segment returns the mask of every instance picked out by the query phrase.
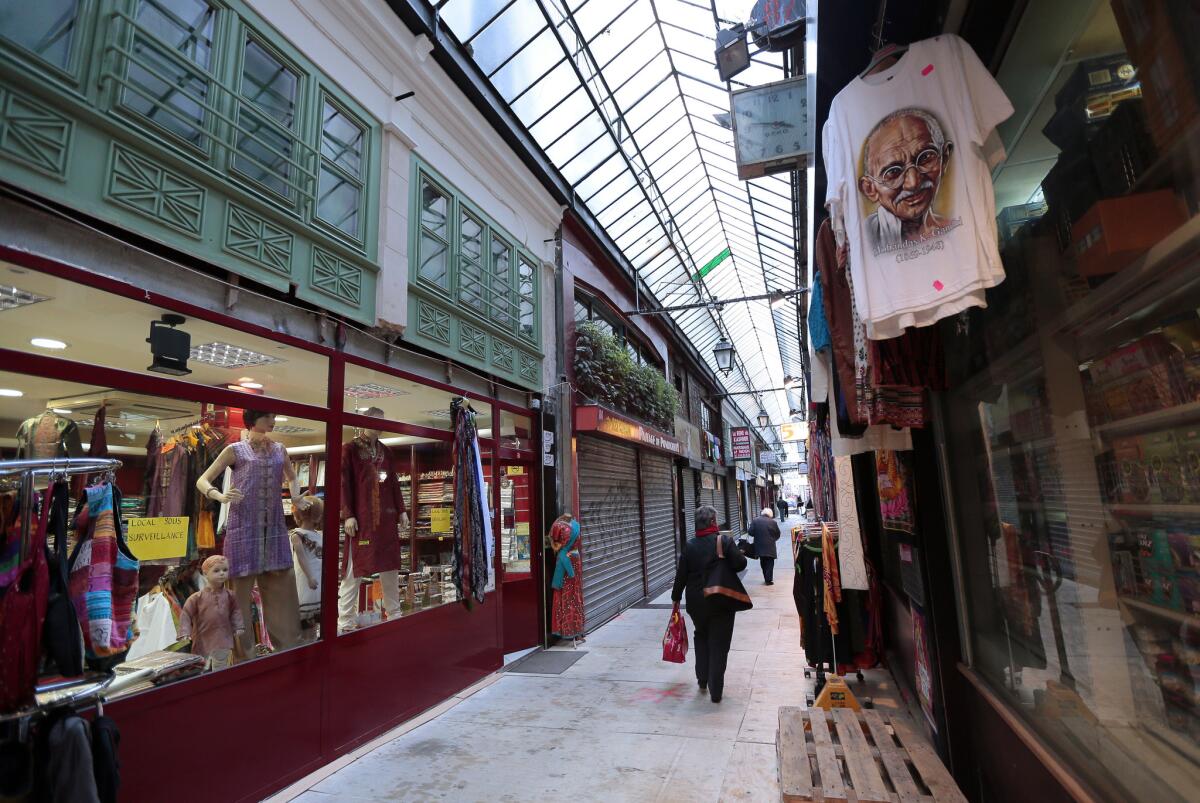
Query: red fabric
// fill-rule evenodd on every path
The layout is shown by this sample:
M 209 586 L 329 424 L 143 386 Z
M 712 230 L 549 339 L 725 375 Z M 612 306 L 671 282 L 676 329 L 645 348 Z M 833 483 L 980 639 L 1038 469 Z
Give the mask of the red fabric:
M 49 579 L 45 548 L 45 538 L 52 488 L 45 492 L 42 512 L 15 580 L 0 596 L 0 713 L 9 713 L 33 704 L 41 649 L 40 640 L 48 601 Z
M 715 525 L 710 527 L 702 530 L 697 531 L 696 537 L 703 537 L 709 535 L 715 534 L 719 532 L 719 528 Z
M 678 604 L 676 604 L 672 612 L 663 640 L 663 661 L 675 663 L 685 663 L 688 649 L 688 638 L 686 628 Z
M 343 556 L 351 557 L 355 576 L 364 577 L 385 571 L 402 569 L 401 540 L 398 529 L 402 514 L 406 512 L 402 489 L 396 476 L 393 454 L 388 446 L 376 440 L 374 452 L 356 439 L 342 447 L 342 519 L 355 518 L 358 526 L 355 537 L 349 540 L 349 549 Z M 341 574 L 346 573 L 344 559 Z

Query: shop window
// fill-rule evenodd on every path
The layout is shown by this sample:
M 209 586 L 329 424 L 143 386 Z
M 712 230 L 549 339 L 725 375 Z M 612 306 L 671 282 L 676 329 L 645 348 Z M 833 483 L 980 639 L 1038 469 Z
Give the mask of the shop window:
M 416 383 L 405 382 L 352 365 L 347 367 L 347 409 L 379 421 L 377 425 L 346 427 L 343 432 L 343 458 L 340 565 L 352 567 L 339 586 L 339 631 L 344 633 L 459 601 L 453 580 L 454 520 L 458 485 L 455 478 L 453 433 L 435 438 L 414 434 L 403 425 L 449 429 L 451 394 Z M 494 514 L 497 502 L 491 480 L 491 405 L 472 400 L 478 434 L 489 513 Z M 426 409 L 430 404 L 446 403 L 444 416 L 440 408 Z M 487 553 L 495 558 L 495 535 Z M 489 586 L 495 583 L 494 572 L 489 571 Z
M 574 304 L 574 313 L 576 321 L 586 321 L 590 319 L 590 310 L 586 301 L 577 296 L 575 297 Z
M 198 656 L 191 673 L 215 671 L 319 640 L 321 559 L 323 551 L 322 482 L 326 433 L 323 421 L 263 414 L 252 418 L 246 409 L 139 392 L 119 383 L 100 386 L 0 371 L 0 459 L 78 457 L 90 453 L 119 461 L 111 475 L 94 474 L 86 486 L 77 480 L 62 483 L 67 542 L 77 544 L 91 535 L 73 514 L 81 500 L 90 500 L 97 512 L 111 499 L 122 541 L 111 586 L 120 612 L 126 599 L 132 607 L 128 620 L 118 615 L 110 629 L 83 625 L 92 640 L 88 669 L 127 672 L 167 651 Z M 227 597 L 221 598 L 212 583 L 218 562 L 228 568 Z M 265 476 L 249 468 L 261 459 L 267 467 Z M 269 410 L 269 400 L 254 400 L 261 410 Z M 71 670 L 49 665 L 48 675 Z
M 459 280 L 459 297 L 462 302 L 470 307 L 478 314 L 484 314 L 485 306 L 485 285 L 483 244 L 485 227 L 475 216 L 464 210 L 461 215 L 460 232 L 461 238 Z
M 322 104 L 321 166 L 318 184 L 316 217 L 356 240 L 361 240 L 360 212 L 364 190 L 362 168 L 365 133 L 363 126 L 353 120 L 349 114 L 326 97 Z
M 59 69 L 66 71 L 70 69 L 76 56 L 75 42 L 80 19 L 81 0 L 45 0 L 41 2 L 31 3 L 26 0 L 0 0 L 0 35 Z
M 213 32 L 217 16 L 217 9 L 202 0 L 139 0 L 134 13 L 135 26 L 132 44 L 133 55 L 127 67 L 126 84 L 122 92 L 122 102 L 125 107 L 145 117 L 193 146 L 204 149 L 206 112 L 203 106 L 211 100 L 209 96 Z
M 505 448 L 524 450 L 533 450 L 533 442 L 532 419 L 528 416 L 517 414 L 501 408 L 499 412 L 500 426 L 499 437 L 501 446 Z
M 422 178 L 419 197 L 420 209 L 420 229 L 418 251 L 418 277 L 442 289 L 449 289 L 449 262 L 448 255 L 450 244 L 449 217 L 450 198 L 426 179 Z
M 234 166 L 247 177 L 284 198 L 293 199 L 296 189 L 304 189 L 297 174 L 296 134 L 294 130 L 297 118 L 301 79 L 299 74 L 265 45 L 252 36 L 246 38 L 243 50 L 238 121 L 240 130 L 237 142 Z
M 60 356 L 74 361 L 147 375 L 164 375 L 154 369 L 150 344 L 146 342 L 153 322 L 161 321 L 164 310 L 142 302 L 107 293 L 46 274 L 0 262 L 0 299 L 7 293 L 25 301 L 0 313 L 0 347 L 34 354 Z M 322 407 L 326 405 L 328 362 L 324 356 L 287 344 L 245 333 L 199 318 L 189 317 L 175 328 L 190 335 L 190 348 L 186 362 L 187 374 L 178 378 L 190 383 L 230 389 L 255 397 L 271 397 Z

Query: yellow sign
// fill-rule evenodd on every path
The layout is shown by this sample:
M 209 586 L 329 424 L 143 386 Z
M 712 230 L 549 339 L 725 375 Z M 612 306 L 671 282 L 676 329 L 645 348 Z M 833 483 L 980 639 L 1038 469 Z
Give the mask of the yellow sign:
M 448 533 L 452 531 L 451 522 L 452 508 L 442 507 L 436 507 L 431 509 L 431 533 Z
M 506 472 L 507 476 L 520 476 L 525 474 L 525 466 L 517 466 L 511 465 L 506 467 Z
M 806 440 L 808 431 L 807 423 L 787 423 L 779 425 L 781 441 L 789 442 Z
M 180 558 L 187 554 L 187 538 L 189 519 L 185 517 L 152 517 L 126 519 L 126 540 L 130 549 L 139 560 L 150 560 Z
M 530 533 L 530 526 L 528 522 L 520 522 L 515 525 L 515 534 L 521 536 L 528 536 Z

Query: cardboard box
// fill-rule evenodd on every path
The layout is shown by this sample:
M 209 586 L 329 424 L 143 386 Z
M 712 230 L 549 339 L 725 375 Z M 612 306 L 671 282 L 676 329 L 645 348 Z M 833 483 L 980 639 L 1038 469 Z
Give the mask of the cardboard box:
M 1146 103 L 1148 125 L 1159 150 L 1166 150 L 1194 126 L 1200 112 L 1200 5 L 1191 0 L 1112 0 L 1111 4 L 1126 47 L 1137 69 Z
M 1185 209 L 1170 189 L 1098 201 L 1073 225 L 1071 230 L 1079 274 L 1087 277 L 1109 275 L 1119 271 L 1186 221 Z

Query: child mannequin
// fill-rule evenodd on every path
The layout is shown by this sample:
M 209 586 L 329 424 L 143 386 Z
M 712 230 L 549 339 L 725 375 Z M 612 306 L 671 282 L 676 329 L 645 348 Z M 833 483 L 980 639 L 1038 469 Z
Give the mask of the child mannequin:
M 243 618 L 234 594 L 224 587 L 229 575 L 229 562 L 223 555 L 213 555 L 204 560 L 201 569 L 207 583 L 203 590 L 193 593 L 184 604 L 180 619 L 180 637 L 192 639 L 191 653 L 208 657 L 210 669 L 223 668 L 229 665 L 235 638 L 241 636 L 245 630 Z
M 306 509 L 296 506 L 294 513 L 298 527 L 290 532 L 290 539 L 293 552 L 296 587 L 298 592 L 302 643 L 313 640 L 317 637 L 320 616 L 321 572 L 323 553 L 322 531 L 324 519 L 324 502 L 319 497 L 308 495 L 302 498 L 308 503 Z

